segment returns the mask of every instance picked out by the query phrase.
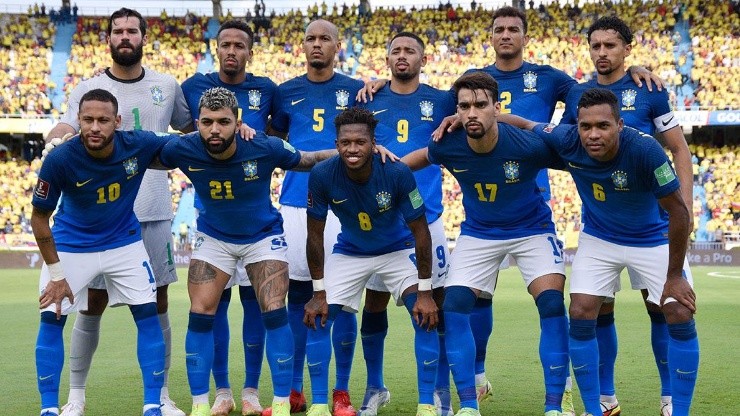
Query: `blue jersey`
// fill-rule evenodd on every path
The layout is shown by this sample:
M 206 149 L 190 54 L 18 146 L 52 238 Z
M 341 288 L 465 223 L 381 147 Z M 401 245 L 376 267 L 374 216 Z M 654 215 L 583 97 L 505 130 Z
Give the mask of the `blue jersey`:
M 640 247 L 651 247 L 667 243 L 668 222 L 666 212 L 660 208 L 657 200 L 679 190 L 679 183 L 672 166 L 661 146 L 649 136 L 629 127 L 623 128 L 619 138 L 619 149 L 615 158 L 604 163 L 591 158 L 581 144 L 577 127 L 573 125 L 563 125 L 557 126 L 541 124 L 533 130 L 559 153 L 567 163 L 567 170 L 571 173 L 583 203 L 583 232 L 598 238 L 620 245 Z
M 427 85 L 421 84 L 415 92 L 410 94 L 396 94 L 388 87 L 381 89 L 365 107 L 373 111 L 375 118 L 379 120 L 375 133 L 376 141 L 400 157 L 426 146 L 435 128 L 440 125 L 444 117 L 454 114 L 456 106 L 454 96 L 448 92 L 441 91 Z M 427 221 L 431 223 L 437 220 L 442 214 L 442 176 L 441 169 L 437 166 L 430 166 L 413 173 L 417 183 L 422 185 L 420 191 L 425 203 Z
M 306 75 L 300 76 L 281 84 L 278 88 L 275 110 L 273 114 L 272 126 L 275 130 L 289 133 L 289 141 L 296 149 L 308 151 L 323 150 L 335 148 L 336 131 L 333 120 L 340 112 L 355 105 L 356 94 L 364 85 L 363 81 L 356 80 L 336 72 L 330 80 L 320 83 L 309 81 Z M 308 189 L 308 172 L 286 172 L 279 202 L 283 205 L 306 208 L 306 197 Z
M 641 88 L 637 86 L 630 75 L 626 74 L 623 78 L 613 84 L 601 85 L 594 79 L 586 83 L 576 85 L 569 93 L 566 99 L 566 106 L 561 123 L 566 124 L 577 124 L 577 105 L 584 91 L 591 88 L 600 88 L 607 89 L 613 92 L 619 100 L 620 115 L 624 120 L 624 124 L 647 134 L 653 135 L 656 131 L 663 132 L 677 126 L 678 122 L 670 108 L 667 90 L 649 92 L 645 83 Z
M 208 88 L 223 87 L 235 94 L 239 105 L 239 117 L 245 124 L 258 131 L 266 131 L 268 118 L 272 111 L 274 105 L 273 101 L 277 88 L 276 84 L 267 77 L 257 76 L 247 73 L 245 81 L 239 85 L 225 83 L 221 81 L 217 72 L 206 74 L 197 73 L 188 79 L 181 85 L 190 110 L 191 116 L 196 121 L 199 117 L 199 102 L 202 95 Z
M 200 134 L 196 132 L 185 136 L 180 140 L 171 142 L 161 151 L 160 160 L 166 166 L 179 168 L 191 181 L 205 208 L 205 212 L 197 218 L 197 230 L 222 241 L 238 244 L 248 244 L 283 232 L 281 216 L 273 206 L 270 197 L 270 184 L 273 170 L 277 167 L 284 169 L 294 168 L 300 161 L 300 153 L 289 144 L 279 138 L 268 136 L 260 132 L 250 142 L 236 138 L 237 149 L 235 154 L 227 160 L 222 161 L 212 158 L 207 152 L 201 142 Z
M 498 123 L 498 141 L 493 151 L 483 154 L 474 152 L 468 144 L 465 131 L 460 129 L 437 143 L 431 141 L 428 148 L 428 156 L 431 163 L 444 165 L 457 180 L 462 190 L 465 219 L 461 225 L 461 234 L 487 240 L 506 240 L 547 233 L 554 233 L 554 225 L 551 219 L 552 214 L 541 194 L 535 179 L 539 170 L 558 164 L 560 159 L 535 133 L 521 130 L 506 124 Z
M 550 123 L 558 101 L 564 102 L 569 90 L 576 84 L 575 80 L 563 72 L 548 65 L 542 65 L 526 62 L 521 67 L 512 71 L 502 71 L 492 65 L 483 68 L 466 71 L 466 74 L 475 71 L 481 71 L 490 75 L 497 81 L 499 90 L 499 99 L 502 114 L 514 114 L 537 122 Z M 543 170 L 538 174 L 537 182 L 545 200 L 550 200 L 550 189 L 547 171 Z
M 340 221 L 342 229 L 332 252 L 355 256 L 380 255 L 414 247 L 414 237 L 406 224 L 423 216 L 425 212 L 423 200 L 417 188 L 413 175 L 408 167 L 401 163 L 381 163 L 379 155 L 373 155 L 372 172 L 367 183 L 357 183 L 348 177 L 344 163 L 338 155 L 316 165 L 310 173 L 307 215 L 316 219 L 325 220 L 329 206 Z
M 52 229 L 55 244 L 60 251 L 80 253 L 98 252 L 124 246 L 141 239 L 140 224 L 133 211 L 134 201 L 139 190 L 145 171 L 168 140 L 179 136 L 142 131 L 116 131 L 113 138 L 114 148 L 112 155 L 104 159 L 97 159 L 90 156 L 78 136 L 59 146 L 47 156 L 40 171 L 32 202 L 35 208 L 52 212 L 61 198 Z

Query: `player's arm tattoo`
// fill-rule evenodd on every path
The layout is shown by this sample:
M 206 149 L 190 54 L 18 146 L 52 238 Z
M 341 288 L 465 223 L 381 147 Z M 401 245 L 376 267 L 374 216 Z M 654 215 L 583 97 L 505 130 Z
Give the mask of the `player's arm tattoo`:
M 248 275 L 252 281 L 261 310 L 265 312 L 282 308 L 285 304 L 285 297 L 287 293 L 289 281 L 288 274 L 288 263 L 276 260 L 265 260 L 246 265 L 246 270 Z
M 316 164 L 337 154 L 338 153 L 336 149 L 332 149 L 328 150 L 325 150 L 309 152 L 301 152 L 301 158 L 299 164 L 291 170 L 298 171 L 310 171 L 312 167 Z
M 49 222 L 51 216 L 53 211 L 44 210 L 37 207 L 34 207 L 32 212 L 31 221 L 32 230 L 42 257 L 47 264 L 53 264 L 59 262 L 59 258 Z
M 307 261 L 311 277 L 316 279 L 320 279 L 324 277 L 324 231 L 326 222 L 308 216 L 307 221 L 307 240 L 306 247 Z
M 415 244 L 416 264 L 419 278 L 422 279 L 431 277 L 432 269 L 432 247 L 431 238 L 427 221 L 425 216 L 423 214 L 420 218 L 407 223 L 415 239 Z
M 191 260 L 188 272 L 188 280 L 189 284 L 197 285 L 213 283 L 217 276 L 217 268 L 202 260 Z

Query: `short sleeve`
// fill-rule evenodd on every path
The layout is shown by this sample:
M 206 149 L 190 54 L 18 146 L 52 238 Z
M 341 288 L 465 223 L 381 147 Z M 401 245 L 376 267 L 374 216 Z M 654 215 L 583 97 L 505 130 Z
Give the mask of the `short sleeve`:
M 289 116 L 283 109 L 282 89 L 280 87 L 276 88 L 272 103 L 271 115 L 272 115 L 271 125 L 272 129 L 282 133 L 288 132 L 289 122 Z
M 410 169 L 404 165 L 399 165 L 397 172 L 398 178 L 397 183 L 397 194 L 400 210 L 404 219 L 407 223 L 417 219 L 425 214 L 425 208 L 423 200 L 414 177 Z
M 321 166 L 315 166 L 311 171 L 309 175 L 309 179 L 307 201 L 307 215 L 318 220 L 326 220 L 328 209 L 328 198 L 324 187 L 327 183 L 321 179 L 322 171 Z

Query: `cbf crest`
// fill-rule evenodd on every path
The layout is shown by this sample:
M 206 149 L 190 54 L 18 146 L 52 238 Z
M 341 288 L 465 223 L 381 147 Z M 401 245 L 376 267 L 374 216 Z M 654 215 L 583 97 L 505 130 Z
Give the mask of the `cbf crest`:
M 525 92 L 537 92 L 537 74 L 531 71 L 527 71 L 523 76 L 524 89 L 522 90 Z
M 622 92 L 621 97 L 622 106 L 621 109 L 622 111 L 627 110 L 635 110 L 634 104 L 635 104 L 637 93 L 634 89 L 630 89 Z
M 127 179 L 129 179 L 133 177 L 139 173 L 138 170 L 138 161 L 136 157 L 132 157 L 132 158 L 127 159 L 123 162 L 123 166 L 127 175 Z
M 628 186 L 628 180 L 627 173 L 623 171 L 617 170 L 612 173 L 611 177 L 613 182 L 615 186 L 615 190 L 622 191 L 628 191 L 627 184 Z
M 150 90 L 151 95 L 153 104 L 159 106 L 163 105 L 163 104 L 165 100 L 165 96 L 162 90 L 159 86 L 154 86 L 150 88 Z
M 249 160 L 251 161 L 246 161 L 242 163 L 243 169 L 245 176 L 245 181 L 250 181 L 255 180 L 259 178 L 258 174 L 257 161 L 253 160 Z
M 383 212 L 389 210 L 391 207 L 391 196 L 388 192 L 384 191 L 382 191 L 377 194 L 376 195 L 376 199 L 378 204 L 379 210 L 379 212 Z
M 349 101 L 349 92 L 345 90 L 337 90 L 335 94 L 336 94 L 336 102 L 337 106 L 336 109 L 339 110 L 343 110 L 347 108 Z
M 420 105 L 420 110 L 422 115 L 421 120 L 426 121 L 433 121 L 433 118 L 434 106 L 433 102 L 424 100 L 426 101 L 422 101 L 418 104 Z
M 254 110 L 258 110 L 260 109 L 261 99 L 261 92 L 258 90 L 249 90 L 248 95 L 249 105 L 249 109 Z
M 515 161 L 508 161 L 503 164 L 504 174 L 506 179 L 506 183 L 514 183 L 519 182 L 520 176 L 519 163 Z

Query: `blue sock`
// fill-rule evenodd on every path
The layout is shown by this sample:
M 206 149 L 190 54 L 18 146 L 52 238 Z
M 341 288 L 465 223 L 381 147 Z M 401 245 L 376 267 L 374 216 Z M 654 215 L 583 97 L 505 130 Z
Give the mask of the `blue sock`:
M 164 383 L 165 351 L 165 345 L 157 311 L 156 303 L 152 302 L 140 305 L 129 306 L 138 330 L 137 341 L 137 355 L 143 378 L 144 392 L 144 405 L 153 404 L 158 406 L 160 402 L 160 394 Z
M 185 340 L 186 366 L 191 395 L 200 395 L 209 393 L 209 378 L 213 362 L 214 346 L 213 330 L 214 316 L 190 312 L 188 327 Z
M 289 323 L 294 339 L 294 355 L 292 389 L 299 392 L 303 391 L 303 386 L 304 364 L 306 356 L 307 332 L 307 328 L 303 322 L 305 304 L 313 297 L 313 289 L 312 282 L 308 281 L 289 280 L 288 303 L 288 313 Z
M 54 312 L 45 311 L 40 314 L 40 325 L 36 343 L 35 354 L 38 388 L 41 398 L 41 409 L 59 407 L 59 387 L 61 374 L 64 363 L 63 329 L 66 322 L 67 316 L 63 314 L 60 320 L 57 320 Z
M 445 390 L 449 391 L 450 387 L 450 370 L 449 363 L 447 358 L 445 328 L 444 313 L 439 313 L 439 322 L 437 327 L 437 331 L 439 343 L 439 361 L 436 381 L 435 390 Z
M 228 318 L 228 309 L 230 302 L 232 292 L 232 288 L 226 288 L 223 292 L 218 305 L 213 325 L 214 349 L 213 367 L 212 372 L 216 388 L 230 388 L 229 377 L 229 355 L 230 333 Z
M 329 316 L 325 325 L 321 327 L 321 318 L 317 316 L 315 324 L 317 329 L 308 330 L 306 348 L 306 355 L 308 368 L 311 381 L 312 399 L 313 404 L 328 404 L 328 375 L 332 352 L 331 337 L 331 328 L 334 321 L 334 317 L 342 307 L 338 305 L 329 305 L 330 309 Z
M 570 358 L 572 365 L 574 375 L 576 379 L 585 408 L 585 412 L 594 415 L 601 415 L 599 380 L 599 374 L 598 367 L 599 362 L 598 343 L 596 339 L 596 320 L 585 320 L 571 319 L 569 332 L 570 336 Z
M 678 324 L 668 324 L 668 330 L 670 335 L 668 349 L 668 359 L 671 379 L 673 410 L 673 416 L 688 416 L 695 387 L 699 364 L 699 344 L 694 319 L 687 322 Z
M 261 316 L 261 311 L 253 287 L 249 286 L 240 286 L 239 289 L 241 302 L 244 314 L 242 329 L 242 334 L 244 349 L 246 379 L 245 377 L 244 388 L 258 388 L 259 380 L 261 372 L 265 341 L 265 328 L 262 319 L 256 319 L 257 316 Z
M 487 347 L 488 342 L 493 330 L 493 312 L 492 299 L 478 298 L 472 311 L 470 319 L 470 325 L 472 330 L 476 348 L 475 361 L 475 374 L 485 374 L 485 363 Z
M 596 330 L 596 334 L 599 351 L 599 369 L 600 391 L 601 395 L 611 396 L 615 395 L 615 383 L 614 378 L 615 370 L 615 366 L 618 350 L 618 341 L 615 323 L 614 322 L 614 313 L 612 312 L 607 314 L 599 315 L 597 319 Z
M 412 293 L 404 297 L 403 301 L 407 309 L 412 316 L 411 320 L 415 333 L 414 345 L 417 368 L 417 375 L 419 404 L 434 404 L 434 400 L 433 396 L 435 388 L 439 357 L 439 350 L 438 335 L 436 330 L 428 330 L 419 326 L 415 321 L 413 314 L 413 308 L 417 298 L 417 293 Z
M 286 308 L 284 307 L 273 311 L 262 313 L 262 319 L 266 333 L 266 341 L 269 346 L 267 349 L 267 360 L 271 370 L 272 380 L 274 395 L 278 397 L 287 397 L 290 395 L 291 381 L 291 377 L 293 370 L 293 361 L 294 349 L 293 340 L 288 322 L 288 314 Z
M 357 334 L 357 323 L 356 314 L 342 310 L 337 315 L 334 322 L 332 333 L 332 341 L 334 350 L 336 366 L 336 379 L 335 390 L 348 391 L 351 369 L 354 356 Z
M 460 406 L 478 409 L 475 382 L 475 361 L 476 349 L 470 323 L 472 310 L 475 303 L 475 295 L 469 288 L 461 286 L 453 286 L 445 289 L 445 298 L 443 307 L 446 331 L 446 337 L 456 342 L 446 344 L 447 356 L 460 400 Z
M 651 322 L 651 343 L 653 352 L 661 381 L 661 396 L 672 396 L 671 390 L 670 371 L 668 365 L 668 347 L 669 341 L 668 326 L 664 314 L 659 312 L 648 312 Z
M 535 300 L 540 317 L 541 337 L 540 335 L 539 354 L 543 368 L 546 392 L 544 412 L 554 410 L 561 411 L 561 404 L 567 376 L 567 367 L 569 363 L 568 350 L 568 321 L 566 317 L 563 293 L 556 290 L 545 290 Z
M 363 311 L 361 326 L 361 339 L 367 372 L 367 388 L 371 387 L 380 388 L 384 387 L 383 366 L 384 343 L 388 330 L 388 322 L 387 309 L 381 312 L 374 313 Z

